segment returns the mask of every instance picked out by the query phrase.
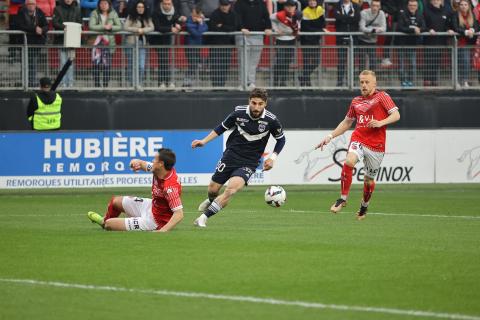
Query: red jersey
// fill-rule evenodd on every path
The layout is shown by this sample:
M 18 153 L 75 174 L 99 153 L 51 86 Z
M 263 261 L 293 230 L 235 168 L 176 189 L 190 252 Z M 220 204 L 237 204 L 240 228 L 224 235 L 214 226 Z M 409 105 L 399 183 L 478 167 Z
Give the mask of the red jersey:
M 368 97 L 358 96 L 353 99 L 345 117 L 357 121 L 356 126 L 351 137 L 351 141 L 358 141 L 373 151 L 385 152 L 386 130 L 386 125 L 379 128 L 371 128 L 367 127 L 368 122 L 374 119 L 380 121 L 385 119 L 394 111 L 398 110 L 398 108 L 390 97 L 386 92 L 376 90 L 373 94 Z
M 173 212 L 183 208 L 180 196 L 181 196 L 181 185 L 178 179 L 175 169 L 172 169 L 165 179 L 159 179 L 154 174 L 152 185 L 152 212 L 154 219 L 157 224 L 159 229 L 165 225 L 171 219 Z

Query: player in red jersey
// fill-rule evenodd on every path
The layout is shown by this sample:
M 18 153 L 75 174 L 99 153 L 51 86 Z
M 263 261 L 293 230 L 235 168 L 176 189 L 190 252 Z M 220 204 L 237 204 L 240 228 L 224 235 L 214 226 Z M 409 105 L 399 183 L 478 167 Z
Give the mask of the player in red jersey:
M 96 223 L 106 230 L 113 231 L 149 231 L 166 232 L 174 228 L 183 218 L 183 207 L 181 199 L 181 185 L 178 179 L 174 166 L 176 159 L 174 152 L 169 149 L 163 148 L 158 150 L 152 163 L 137 159 L 131 160 L 130 165 L 131 169 L 135 171 L 141 170 L 153 173 L 152 190 L 152 199 L 127 196 L 115 196 L 110 200 L 105 217 L 100 216 L 97 212 L 88 212 L 88 217 L 91 221 Z M 123 212 L 126 214 L 127 218 L 117 218 Z
M 360 78 L 361 95 L 353 99 L 344 120 L 340 122 L 338 126 L 316 146 L 322 150 L 333 138 L 341 135 L 349 129 L 356 119 L 356 126 L 352 134 L 346 159 L 342 169 L 341 178 L 341 197 L 332 205 L 331 210 L 334 214 L 340 212 L 342 208 L 346 206 L 347 199 L 352 181 L 352 172 L 354 167 L 358 161 L 363 159 L 365 171 L 363 197 L 359 211 L 357 213 L 357 220 L 365 219 L 370 199 L 375 187 L 375 178 L 377 174 L 384 156 L 385 151 L 386 131 L 386 126 L 400 120 L 400 114 L 397 107 L 389 95 L 385 92 L 376 89 L 376 77 L 374 72 L 369 70 L 365 70 L 360 73 L 359 80 Z

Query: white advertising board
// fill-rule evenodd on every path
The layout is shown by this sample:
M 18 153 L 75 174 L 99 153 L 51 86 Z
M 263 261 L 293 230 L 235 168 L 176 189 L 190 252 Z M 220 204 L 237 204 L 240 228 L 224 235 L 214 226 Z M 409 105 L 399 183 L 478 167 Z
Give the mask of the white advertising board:
M 269 184 L 324 184 L 339 183 L 342 165 L 345 159 L 351 132 L 335 139 L 322 151 L 312 148 L 331 131 L 286 131 L 287 143 L 271 172 L 265 173 L 264 183 Z M 376 177 L 378 181 L 384 183 L 429 183 L 434 181 L 434 160 L 435 156 L 434 149 L 434 131 L 416 130 L 395 131 L 391 130 L 387 134 L 387 148 L 381 169 Z M 353 183 L 363 182 L 363 163 L 358 163 L 354 172 Z M 272 151 L 275 141 L 271 139 L 266 151 Z
M 436 173 L 436 182 L 440 183 L 463 182 L 473 182 L 480 183 L 480 130 L 438 130 L 436 133 L 435 149 L 436 157 L 435 161 Z

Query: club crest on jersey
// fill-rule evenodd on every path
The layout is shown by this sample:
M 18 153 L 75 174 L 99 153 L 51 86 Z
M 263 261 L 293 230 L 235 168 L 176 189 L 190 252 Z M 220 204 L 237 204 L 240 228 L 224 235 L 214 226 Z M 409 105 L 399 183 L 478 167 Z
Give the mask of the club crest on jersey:
M 258 129 L 260 132 L 264 132 L 266 128 L 266 125 L 264 124 L 259 124 Z

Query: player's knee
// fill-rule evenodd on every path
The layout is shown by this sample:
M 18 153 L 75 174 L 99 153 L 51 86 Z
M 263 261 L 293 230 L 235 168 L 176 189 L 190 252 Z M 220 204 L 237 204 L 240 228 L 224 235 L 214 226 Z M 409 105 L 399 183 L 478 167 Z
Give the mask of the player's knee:
M 115 196 L 113 199 L 113 205 L 114 209 L 121 211 L 123 211 L 122 200 L 123 202 L 123 196 Z
M 345 162 L 345 166 L 346 165 L 352 168 L 355 166 L 356 162 L 354 159 L 349 159 L 347 158 Z

